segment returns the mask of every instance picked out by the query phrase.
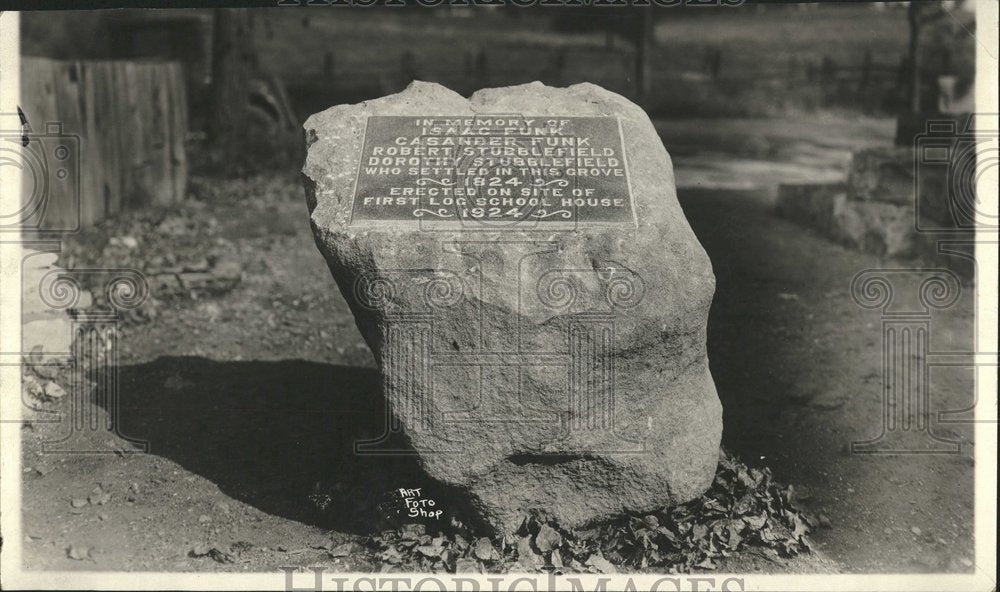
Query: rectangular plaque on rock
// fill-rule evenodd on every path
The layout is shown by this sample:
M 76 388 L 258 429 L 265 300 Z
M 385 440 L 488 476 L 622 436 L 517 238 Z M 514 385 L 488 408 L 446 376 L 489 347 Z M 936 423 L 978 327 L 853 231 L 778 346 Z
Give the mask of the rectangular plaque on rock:
M 516 226 L 519 231 L 534 227 L 551 228 L 553 224 L 635 224 L 634 210 L 619 121 L 613 117 L 564 117 L 511 115 L 506 114 L 466 116 L 369 116 L 354 193 L 351 225 L 369 225 L 384 222 L 430 222 L 493 229 Z

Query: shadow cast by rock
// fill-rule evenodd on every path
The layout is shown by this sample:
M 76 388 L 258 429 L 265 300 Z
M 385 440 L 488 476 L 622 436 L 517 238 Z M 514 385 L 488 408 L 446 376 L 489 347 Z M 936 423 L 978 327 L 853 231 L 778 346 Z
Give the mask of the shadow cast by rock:
M 119 368 L 121 433 L 150 442 L 150 453 L 165 457 L 217 484 L 225 494 L 272 514 L 341 531 L 368 533 L 382 521 L 389 492 L 395 488 L 428 486 L 428 480 L 413 454 L 355 455 L 354 442 L 378 437 L 385 431 L 385 402 L 380 393 L 378 373 L 373 369 L 339 366 L 297 360 L 281 361 L 219 362 L 193 357 L 163 357 L 151 362 Z M 408 449 L 406 442 L 397 436 L 396 447 Z

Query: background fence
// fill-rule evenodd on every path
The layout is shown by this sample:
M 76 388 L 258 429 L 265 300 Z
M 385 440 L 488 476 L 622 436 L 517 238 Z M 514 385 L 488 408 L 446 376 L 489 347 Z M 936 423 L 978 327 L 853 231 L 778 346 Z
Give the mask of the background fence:
M 29 127 L 27 150 L 34 151 L 43 163 L 59 161 L 58 171 L 49 164 L 28 172 L 23 184 L 26 196 L 39 196 L 39 183 L 43 184 L 40 198 L 44 200 L 41 228 L 64 229 L 91 225 L 122 210 L 140 206 L 171 204 L 184 198 L 188 172 L 185 142 L 188 131 L 188 110 L 185 84 L 181 65 L 175 62 L 143 61 L 62 61 L 45 58 L 24 57 L 21 63 L 21 106 Z

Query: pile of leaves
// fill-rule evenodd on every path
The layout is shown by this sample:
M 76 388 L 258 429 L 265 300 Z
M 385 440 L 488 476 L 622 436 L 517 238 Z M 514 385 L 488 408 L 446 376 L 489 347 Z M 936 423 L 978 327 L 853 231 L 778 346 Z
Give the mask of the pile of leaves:
M 368 547 L 374 550 L 376 559 L 389 569 L 393 566 L 398 566 L 405 571 L 419 571 L 436 573 L 441 571 L 454 572 L 478 571 L 483 563 L 494 563 L 502 558 L 489 538 L 484 537 L 471 541 L 458 532 L 430 534 L 425 524 L 419 523 L 403 524 L 399 529 L 387 530 L 378 535 L 370 537 L 366 542 Z
M 121 213 L 85 230 L 68 240 L 60 259 L 60 266 L 67 268 L 131 268 L 145 271 L 151 267 L 182 263 L 204 257 L 206 249 L 219 235 L 220 223 L 210 210 L 206 201 L 195 198 L 167 207 L 148 207 Z M 197 187 L 197 181 L 192 179 L 192 186 Z
M 110 270 L 105 274 L 91 272 L 72 275 L 93 297 L 94 307 L 107 308 L 105 287 L 115 270 L 130 269 L 141 273 L 149 286 L 149 296 L 141 307 L 127 312 L 124 317 L 125 321 L 144 322 L 154 318 L 161 300 L 188 299 L 224 294 L 240 283 L 244 261 L 241 243 L 248 238 L 266 242 L 271 235 L 289 234 L 287 218 L 277 214 L 283 203 L 302 202 L 302 189 L 297 180 L 288 176 L 258 175 L 244 179 L 224 179 L 194 176 L 189 180 L 186 200 L 169 206 L 151 206 L 123 212 L 75 235 L 66 242 L 58 264 L 65 269 Z
M 695 568 L 715 569 L 717 560 L 743 550 L 758 550 L 771 559 L 792 557 L 811 549 L 806 536 L 814 525 L 812 520 L 792 504 L 793 489 L 773 483 L 769 468 L 753 469 L 723 453 L 712 487 L 703 496 L 688 503 L 640 517 L 631 516 L 603 527 L 598 536 L 602 553 L 614 563 L 637 568 L 664 567 L 670 570 L 685 571 Z
M 751 468 L 723 452 L 712 487 L 697 500 L 643 515 L 630 515 L 588 530 L 568 531 L 538 512 L 526 517 L 516 535 L 494 538 L 477 536 L 455 519 L 448 528 L 433 533 L 423 524 L 408 524 L 369 537 L 366 544 L 384 570 L 470 572 L 501 572 L 616 573 L 620 567 L 629 571 L 653 570 L 670 573 L 717 569 L 719 560 L 739 552 L 751 552 L 776 562 L 811 550 L 806 536 L 814 522 L 792 504 L 793 489 L 775 484 L 768 469 Z
M 32 351 L 23 357 L 24 369 L 22 373 L 22 400 L 26 407 L 34 410 L 45 409 L 45 404 L 61 402 L 67 394 L 67 388 L 71 387 L 74 377 L 71 367 L 64 363 L 51 363 L 46 360 L 41 346 L 36 346 Z

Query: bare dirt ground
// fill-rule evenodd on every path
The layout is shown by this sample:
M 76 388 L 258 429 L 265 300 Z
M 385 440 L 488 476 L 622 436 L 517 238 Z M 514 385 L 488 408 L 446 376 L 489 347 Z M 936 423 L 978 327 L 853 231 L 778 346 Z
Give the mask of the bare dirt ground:
M 709 325 L 709 350 L 712 369 L 724 408 L 724 443 L 749 462 L 771 466 L 779 479 L 794 486 L 807 507 L 828 516 L 832 527 L 814 533 L 821 551 L 852 571 L 879 572 L 967 570 L 972 564 L 973 447 L 971 424 L 935 425 L 934 430 L 962 441 L 961 455 L 852 455 L 849 443 L 874 438 L 881 432 L 882 328 L 878 312 L 861 309 L 850 296 L 851 278 L 863 269 L 903 267 L 905 263 L 881 260 L 844 249 L 773 216 L 766 194 L 689 191 L 681 197 L 686 213 L 712 260 L 719 283 Z M 971 290 L 966 290 L 956 307 L 934 316 L 934 348 L 970 351 L 973 322 Z M 974 407 L 971 371 L 943 372 L 931 385 L 932 412 Z
M 122 326 L 119 369 L 122 434 L 149 442 L 150 454 L 71 455 L 41 453 L 40 442 L 56 438 L 57 426 L 36 422 L 23 429 L 23 499 L 24 561 L 28 569 L 113 570 L 269 571 L 280 577 L 279 566 L 326 566 L 332 571 L 380 569 L 362 554 L 331 558 L 330 547 L 356 540 L 376 526 L 370 522 L 376 488 L 417 486 L 418 471 L 412 459 L 358 462 L 348 451 L 354 438 L 378 434 L 382 418 L 374 363 L 313 242 L 294 177 L 265 183 L 246 182 L 239 197 L 188 203 L 186 216 L 204 225 L 195 238 L 176 237 L 224 250 L 243 265 L 243 282 L 223 297 L 158 299 L 152 320 Z M 743 553 L 719 567 L 727 571 L 832 572 L 970 571 L 973 554 L 973 444 L 968 423 L 934 427 L 962 441 L 962 454 L 889 456 L 851 454 L 850 441 L 870 439 L 880 433 L 882 352 L 879 312 L 862 309 L 849 297 L 851 278 L 862 269 L 906 266 L 850 251 L 772 215 L 769 192 L 687 188 L 680 192 L 681 204 L 712 260 L 719 281 L 709 326 L 710 363 L 725 410 L 724 445 L 753 466 L 771 468 L 779 481 L 792 485 L 798 501 L 825 524 L 810 535 L 817 552 L 786 561 Z M 971 291 L 966 290 L 957 305 L 934 316 L 934 349 L 969 349 L 973 324 Z M 958 369 L 932 376 L 933 411 L 972 407 L 972 373 Z M 233 550 L 232 563 L 192 556 L 192 550 L 205 545 Z M 313 492 L 339 491 L 323 511 Z M 97 232 L 79 239 L 93 249 L 108 239 Z M 139 247 L 158 238 L 138 235 Z

